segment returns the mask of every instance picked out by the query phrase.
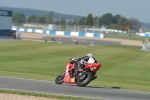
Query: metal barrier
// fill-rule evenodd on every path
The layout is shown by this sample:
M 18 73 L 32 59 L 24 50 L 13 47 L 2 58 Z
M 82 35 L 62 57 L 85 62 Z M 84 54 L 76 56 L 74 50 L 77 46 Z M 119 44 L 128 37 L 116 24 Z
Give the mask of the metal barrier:
M 53 35 L 68 36 L 72 36 L 83 37 L 87 37 L 100 38 L 104 38 L 104 34 L 96 33 L 91 33 L 81 32 L 77 32 L 63 31 L 48 30 L 31 29 L 23 28 L 12 28 L 12 30 L 14 30 L 18 32 L 28 32 L 35 33 L 48 34 Z

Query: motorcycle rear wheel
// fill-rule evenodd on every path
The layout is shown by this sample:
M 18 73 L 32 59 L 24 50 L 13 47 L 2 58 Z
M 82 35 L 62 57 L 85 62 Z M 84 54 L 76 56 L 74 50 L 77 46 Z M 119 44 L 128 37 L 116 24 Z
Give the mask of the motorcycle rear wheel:
M 64 81 L 65 71 L 64 71 L 58 75 L 55 80 L 55 83 L 58 84 L 62 84 Z
M 82 74 L 77 80 L 77 86 L 84 87 L 90 83 L 92 81 L 93 75 L 91 72 L 86 72 L 82 73 Z

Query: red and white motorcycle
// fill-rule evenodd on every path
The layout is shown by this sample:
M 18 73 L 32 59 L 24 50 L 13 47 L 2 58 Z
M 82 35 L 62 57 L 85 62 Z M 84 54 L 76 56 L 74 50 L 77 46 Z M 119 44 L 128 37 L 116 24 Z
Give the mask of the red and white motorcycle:
M 90 63 L 85 65 L 83 69 L 83 71 L 76 73 L 76 69 L 75 64 L 78 64 L 78 59 L 73 59 L 75 60 L 69 59 L 72 60 L 68 62 L 66 66 L 66 70 L 61 73 L 56 77 L 55 82 L 57 84 L 67 83 L 70 84 L 77 84 L 77 86 L 83 87 L 87 85 L 92 81 L 98 77 L 96 76 L 95 76 L 97 71 L 98 71 L 101 66 L 101 64 L 99 63 Z

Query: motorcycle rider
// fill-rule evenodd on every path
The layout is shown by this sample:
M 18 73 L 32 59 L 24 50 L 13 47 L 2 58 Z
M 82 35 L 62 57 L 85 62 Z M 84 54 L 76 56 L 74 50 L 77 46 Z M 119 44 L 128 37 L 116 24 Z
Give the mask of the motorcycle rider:
M 78 65 L 74 65 L 76 66 L 76 71 L 78 72 L 79 71 L 83 71 L 84 66 L 89 63 L 97 63 L 97 61 L 91 53 L 88 53 L 87 55 L 81 58 L 78 58 Z

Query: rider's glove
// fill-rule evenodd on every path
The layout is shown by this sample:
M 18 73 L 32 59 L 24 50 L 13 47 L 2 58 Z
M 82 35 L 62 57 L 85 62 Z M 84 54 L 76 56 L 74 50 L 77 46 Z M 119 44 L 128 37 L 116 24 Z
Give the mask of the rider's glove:
M 82 59 L 81 58 L 80 63 L 83 64 L 84 60 Z

